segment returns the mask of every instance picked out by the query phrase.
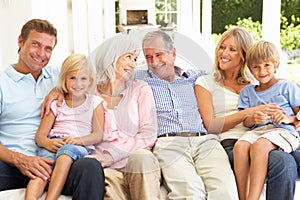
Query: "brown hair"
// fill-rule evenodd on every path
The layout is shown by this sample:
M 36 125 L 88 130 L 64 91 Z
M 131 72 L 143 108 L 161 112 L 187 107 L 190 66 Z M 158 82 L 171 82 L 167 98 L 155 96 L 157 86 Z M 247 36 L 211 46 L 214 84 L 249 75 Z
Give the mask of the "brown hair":
M 33 30 L 34 30 L 41 33 L 47 33 L 51 35 L 55 36 L 55 42 L 54 47 L 56 46 L 57 42 L 57 31 L 55 27 L 52 24 L 46 20 L 38 19 L 33 19 L 24 24 L 21 30 L 21 36 L 24 42 L 25 41 L 29 38 L 28 37 L 29 33 Z M 20 49 L 19 47 L 18 52 L 19 54 Z

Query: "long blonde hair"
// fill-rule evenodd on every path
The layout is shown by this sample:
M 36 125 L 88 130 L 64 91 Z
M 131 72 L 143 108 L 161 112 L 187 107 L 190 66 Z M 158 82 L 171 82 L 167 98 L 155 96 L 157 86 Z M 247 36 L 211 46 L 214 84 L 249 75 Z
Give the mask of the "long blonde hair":
M 231 27 L 233 28 L 229 29 L 223 33 L 215 49 L 215 64 L 214 79 L 217 83 L 221 83 L 225 78 L 225 76 L 224 72 L 220 69 L 219 65 L 218 52 L 221 46 L 224 41 L 225 40 L 232 36 L 234 36 L 237 42 L 237 49 L 240 55 L 241 59 L 241 68 L 237 78 L 238 83 L 242 84 L 246 84 L 252 82 L 253 78 L 249 70 L 246 65 L 246 53 L 248 49 L 252 44 L 253 42 L 253 38 L 250 34 L 245 28 L 241 27 Z

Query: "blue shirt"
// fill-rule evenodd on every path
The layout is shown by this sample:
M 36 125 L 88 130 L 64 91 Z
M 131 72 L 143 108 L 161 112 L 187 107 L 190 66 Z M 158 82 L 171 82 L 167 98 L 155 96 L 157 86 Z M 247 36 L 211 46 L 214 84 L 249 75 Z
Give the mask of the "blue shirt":
M 0 143 L 8 148 L 8 149 L 28 155 L 36 155 L 37 147 L 35 143 L 35 135 L 40 124 L 41 119 L 40 114 L 40 108 L 45 96 L 49 93 L 52 88 L 56 86 L 58 82 L 59 68 L 57 67 L 45 67 L 36 82 L 31 74 L 23 74 L 16 71 L 13 66 L 9 66 L 5 71 L 0 72 Z
M 194 91 L 194 83 L 197 78 L 206 73 L 203 71 L 199 71 L 189 70 L 182 73 L 181 69 L 175 66 L 175 71 L 181 76 L 176 76 L 172 83 L 160 78 L 148 70 L 140 70 L 136 71 L 136 78 L 146 81 L 152 89 L 155 101 L 157 113 L 158 127 L 158 136 L 163 135 L 168 133 L 187 132 L 197 132 L 208 133 L 204 127 L 203 122 L 198 110 L 197 102 L 196 97 Z
M 278 82 L 266 90 L 261 92 L 254 91 L 257 85 L 249 85 L 243 88 L 240 93 L 240 97 L 238 107 L 240 109 L 244 109 L 270 103 L 276 103 L 276 105 L 283 108 L 287 116 L 291 116 L 295 115 L 292 108 L 299 107 L 300 105 L 300 90 L 294 82 L 286 80 L 279 80 Z M 294 135 L 299 136 L 293 125 L 289 124 L 283 124 L 285 123 L 278 124 L 272 121 L 268 121 L 262 124 L 257 124 L 252 127 L 251 126 L 251 130 L 257 127 L 263 126 L 270 123 L 279 128 L 284 128 L 288 130 L 294 134 Z

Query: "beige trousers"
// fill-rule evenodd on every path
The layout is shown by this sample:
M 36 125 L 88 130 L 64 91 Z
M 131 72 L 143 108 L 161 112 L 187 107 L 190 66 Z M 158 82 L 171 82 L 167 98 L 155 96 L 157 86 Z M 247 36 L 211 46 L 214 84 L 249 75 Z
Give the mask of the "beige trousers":
M 164 137 L 158 138 L 153 153 L 157 157 L 160 164 L 164 182 L 168 191 L 168 199 L 175 200 L 238 200 L 238 196 L 235 178 L 230 166 L 228 157 L 225 151 L 217 139 L 217 135 L 208 134 L 207 136 L 191 137 Z
M 160 184 L 161 174 L 158 161 L 151 151 L 143 149 L 135 152 L 131 154 L 125 167 L 121 169 L 117 169 L 107 168 L 104 169 L 105 177 L 105 189 L 106 191 L 104 199 L 107 200 L 156 200 L 160 199 Z

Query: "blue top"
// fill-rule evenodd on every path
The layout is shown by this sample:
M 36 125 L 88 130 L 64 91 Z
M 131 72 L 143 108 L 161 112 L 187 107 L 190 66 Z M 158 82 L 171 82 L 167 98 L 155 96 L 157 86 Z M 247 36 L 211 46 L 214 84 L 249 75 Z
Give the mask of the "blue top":
M 290 116 L 296 115 L 295 114 L 292 109 L 293 108 L 300 106 L 300 90 L 294 82 L 286 80 L 279 80 L 278 82 L 266 90 L 261 92 L 254 91 L 257 85 L 249 85 L 243 88 L 240 93 L 240 97 L 238 107 L 240 109 L 245 109 L 250 107 L 254 107 L 259 105 L 271 103 L 276 103 L 276 105 L 282 107 L 287 115 Z M 268 121 L 262 124 L 257 124 L 250 128 L 253 129 L 257 127 L 263 126 L 270 123 L 274 124 L 277 128 L 284 128 L 290 131 L 295 135 L 298 136 L 298 134 L 293 125 L 289 124 L 283 124 L 285 123 L 278 124 L 272 121 L 268 120 Z
M 41 105 L 46 95 L 58 84 L 59 67 L 45 67 L 42 71 L 37 81 L 33 77 L 31 74 L 23 74 L 18 72 L 14 69 L 15 65 L 11 65 L 4 71 L 0 72 L 0 143 L 7 147 L 8 149 L 28 155 L 36 155 L 37 147 L 35 143 L 35 135 L 41 121 L 40 112 Z
M 175 71 L 181 76 L 176 76 L 172 83 L 160 78 L 148 70 L 140 70 L 136 71 L 136 78 L 146 81 L 150 86 L 154 95 L 157 113 L 158 127 L 158 136 L 163 135 L 168 133 L 187 132 L 200 132 L 207 133 L 206 129 L 205 129 L 200 115 L 198 109 L 196 97 L 194 91 L 194 85 L 195 81 L 200 75 L 204 75 L 206 73 L 203 71 L 199 71 L 189 70 L 184 72 L 179 68 L 175 66 Z

